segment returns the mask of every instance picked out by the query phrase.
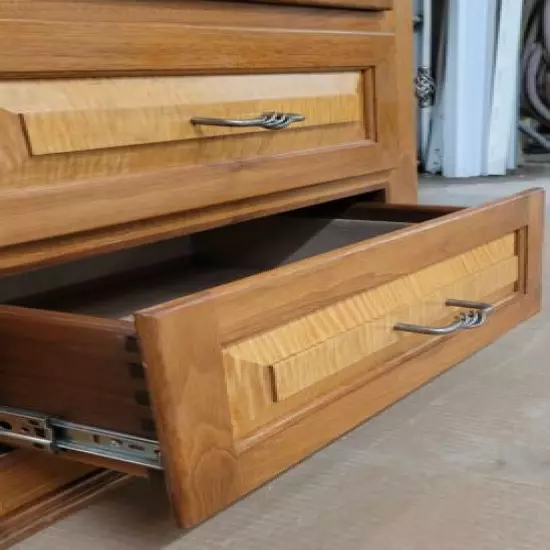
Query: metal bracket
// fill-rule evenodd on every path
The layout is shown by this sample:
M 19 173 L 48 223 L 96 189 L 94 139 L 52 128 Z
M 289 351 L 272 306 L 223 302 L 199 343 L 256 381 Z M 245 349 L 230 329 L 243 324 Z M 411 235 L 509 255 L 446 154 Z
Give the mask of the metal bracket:
M 162 470 L 160 447 L 157 441 L 126 434 L 73 423 L 54 418 L 47 415 L 9 407 L 0 407 L 0 441 L 9 445 L 34 449 L 50 453 L 60 453 L 66 451 L 75 451 L 95 456 L 143 466 L 154 469 Z

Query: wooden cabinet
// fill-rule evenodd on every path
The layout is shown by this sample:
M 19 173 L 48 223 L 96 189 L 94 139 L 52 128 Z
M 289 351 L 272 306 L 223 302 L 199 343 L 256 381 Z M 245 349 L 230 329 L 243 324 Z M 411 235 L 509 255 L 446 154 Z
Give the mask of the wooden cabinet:
M 473 209 L 417 206 L 411 2 L 402 0 L 281 0 L 246 2 L 198 0 L 21 0 L 0 2 L 0 276 L 11 276 L 63 264 L 106 253 L 177 237 L 178 258 L 83 285 L 60 284 L 56 292 L 26 296 L 0 306 L 0 442 L 27 448 L 0 457 L 0 484 L 18 467 L 35 486 L 0 494 L 0 546 L 41 522 L 48 522 L 119 478 L 96 469 L 106 468 L 132 475 L 163 475 L 180 525 L 194 526 L 479 349 L 539 310 L 543 195 L 535 190 Z
M 0 402 L 7 406 L 43 412 L 65 420 L 159 441 L 162 466 L 177 518 L 183 526 L 195 525 L 477 350 L 539 310 L 544 193 L 534 190 L 477 208 L 465 209 L 380 205 L 346 200 L 191 235 L 180 259 L 155 272 L 129 273 L 116 284 L 101 284 L 94 290 L 79 288 L 0 308 L 0 379 Z M 136 473 L 136 466 L 111 460 L 109 466 Z M 87 462 L 87 455 L 74 450 L 68 456 Z

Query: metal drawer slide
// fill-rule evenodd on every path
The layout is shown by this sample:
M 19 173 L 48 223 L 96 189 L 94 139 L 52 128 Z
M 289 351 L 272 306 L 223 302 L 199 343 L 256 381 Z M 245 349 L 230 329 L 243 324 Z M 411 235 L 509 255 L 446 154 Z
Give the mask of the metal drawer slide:
M 49 453 L 60 453 L 64 451 L 75 451 L 95 456 L 143 466 L 162 471 L 160 448 L 157 441 L 65 421 L 35 412 L 7 407 L 0 407 L 0 442 L 17 447 L 29 448 Z

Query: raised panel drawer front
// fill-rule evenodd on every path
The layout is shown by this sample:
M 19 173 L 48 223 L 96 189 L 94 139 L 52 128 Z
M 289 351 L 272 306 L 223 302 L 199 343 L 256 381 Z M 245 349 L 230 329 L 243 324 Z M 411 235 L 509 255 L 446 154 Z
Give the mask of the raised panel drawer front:
M 373 89 L 363 82 L 373 75 L 358 72 L 199 77 L 120 78 L 88 80 L 79 79 L 6 82 L 0 84 L 0 103 L 4 109 L 22 118 L 22 131 L 27 137 L 31 154 L 36 157 L 54 154 L 107 149 L 157 143 L 184 142 L 164 163 L 198 164 L 329 146 L 375 138 L 375 129 L 365 115 L 365 105 L 374 110 Z M 164 153 L 156 149 L 156 158 Z
M 187 527 L 197 524 L 486 345 L 539 310 L 544 192 L 533 190 L 476 208 L 395 206 L 346 200 L 191 235 L 178 260 L 154 271 L 133 272 L 92 289 L 67 289 L 0 307 L 0 407 L 24 409 L 52 417 L 52 426 L 67 421 L 158 442 L 167 484 L 179 523 Z M 143 469 L 111 455 L 110 467 L 141 475 Z M 73 449 L 69 457 L 86 462 L 90 457 Z
M 66 0 L 25 1 L 0 5 L 0 47 L 4 44 L 11 54 L 0 54 L 0 267 L 8 267 L 4 254 L 26 253 L 39 240 L 46 251 L 60 242 L 78 243 L 83 238 L 102 240 L 103 231 L 135 233 L 147 222 L 153 234 L 177 216 L 179 225 L 186 228 L 185 216 L 202 214 L 226 219 L 246 201 L 252 212 L 268 206 L 286 194 L 326 186 L 334 197 L 390 186 L 392 172 L 399 164 L 399 100 L 395 25 L 388 12 L 346 11 L 248 3 L 204 2 L 141 2 L 123 6 L 119 0 L 81 2 L 77 11 Z M 355 181 L 354 191 L 349 191 L 350 181 Z M 225 216 L 216 212 L 225 205 Z
M 84 79 L 0 82 L 0 124 L 5 132 L 4 171 L 0 165 L 0 208 L 6 217 L 0 232 L 1 247 L 187 210 L 191 210 L 317 184 L 349 175 L 349 166 L 324 164 L 337 150 L 346 160 L 351 150 L 362 153 L 350 175 L 378 173 L 391 168 L 397 157 L 390 139 L 394 116 L 377 97 L 374 67 L 360 71 L 232 76 Z M 10 216 L 8 204 L 36 215 L 36 224 L 25 224 L 16 216 Z M 49 209 L 38 209 L 47 197 Z

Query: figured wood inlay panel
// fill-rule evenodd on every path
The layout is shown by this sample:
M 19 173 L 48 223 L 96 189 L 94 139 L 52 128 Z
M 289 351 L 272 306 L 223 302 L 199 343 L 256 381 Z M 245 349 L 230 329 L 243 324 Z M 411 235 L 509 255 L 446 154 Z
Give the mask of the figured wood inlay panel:
M 274 111 L 303 114 L 306 119 L 281 132 L 286 134 L 293 129 L 355 123 L 362 121 L 363 94 L 360 88 L 362 79 L 360 71 L 337 73 L 313 74 L 135 78 L 42 80 L 34 81 L 7 81 L 0 84 L 0 107 L 21 116 L 27 132 L 32 154 L 39 155 L 186 140 L 197 140 L 213 137 L 251 133 L 276 134 L 259 128 L 235 128 L 193 125 L 190 121 L 193 116 L 236 119 L 255 118 L 261 113 Z M 246 151 L 239 152 L 246 157 Z
M 519 268 L 515 248 L 516 235 L 512 234 L 376 288 L 353 296 L 278 327 L 224 348 L 223 353 L 228 376 L 228 384 L 234 397 L 232 410 L 236 424 L 245 423 L 256 416 L 259 411 L 291 396 L 315 383 L 407 338 L 408 334 L 393 332 L 392 327 L 398 322 L 425 324 L 440 324 L 451 319 L 458 311 L 444 306 L 447 298 L 482 300 L 496 291 L 509 287 L 518 280 Z
M 356 363 L 365 357 L 392 345 L 408 336 L 392 329 L 397 322 L 424 325 L 438 325 L 449 316 L 450 309 L 444 305 L 448 297 L 459 299 L 483 300 L 491 291 L 511 285 L 518 279 L 518 265 L 517 258 L 513 257 L 474 275 L 470 278 L 448 286 L 435 293 L 425 297 L 422 301 L 403 308 L 330 339 L 301 353 L 296 354 L 270 366 L 275 387 L 275 400 L 280 401 L 317 382 Z
M 510 257 L 514 254 L 514 236 L 510 235 L 504 238 L 471 251 L 445 262 L 439 263 L 411 275 L 396 280 L 388 284 L 339 302 L 289 323 L 230 346 L 225 349 L 225 354 L 265 364 L 272 364 L 284 358 L 320 343 L 343 332 L 350 330 L 368 321 L 379 317 L 399 307 L 415 302 L 438 289 Z
M 216 162 L 229 161 L 236 158 L 260 156 L 268 156 L 302 151 L 309 148 L 320 149 L 333 146 L 338 143 L 355 143 L 364 139 L 365 129 L 360 123 L 327 125 L 322 128 L 304 127 L 282 132 L 269 131 L 213 137 L 206 140 L 192 139 L 152 144 L 66 153 L 34 156 L 31 162 L 25 162 L 13 169 L 3 172 L 0 158 L 0 188 L 25 189 L 50 186 L 91 178 L 104 178 L 125 175 L 137 175 L 165 168 L 190 167 L 194 165 L 205 165 Z

